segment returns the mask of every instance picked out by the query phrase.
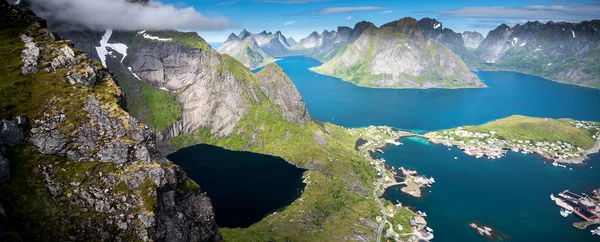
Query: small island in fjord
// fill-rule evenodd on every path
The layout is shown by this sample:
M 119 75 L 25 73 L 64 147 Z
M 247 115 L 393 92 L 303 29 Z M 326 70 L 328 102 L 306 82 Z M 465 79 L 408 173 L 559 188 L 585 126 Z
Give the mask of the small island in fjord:
M 595 122 L 580 121 L 569 119 L 536 118 L 516 115 L 515 115 L 478 126 L 467 126 L 429 133 L 425 135 L 430 142 L 450 146 L 457 146 L 467 154 L 480 158 L 484 156 L 491 159 L 499 158 L 505 155 L 508 149 L 515 152 L 530 153 L 536 153 L 547 159 L 562 163 L 580 164 L 587 159 L 587 155 L 598 152 L 600 148 L 600 125 Z

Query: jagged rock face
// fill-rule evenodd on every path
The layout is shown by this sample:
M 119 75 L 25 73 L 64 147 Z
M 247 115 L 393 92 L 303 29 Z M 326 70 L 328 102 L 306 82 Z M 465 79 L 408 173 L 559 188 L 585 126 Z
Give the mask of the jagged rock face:
M 462 33 L 462 38 L 464 42 L 465 47 L 472 49 L 476 49 L 481 43 L 484 39 L 483 34 L 482 36 L 479 32 L 473 31 L 466 31 Z
M 242 81 L 237 79 L 223 67 L 224 63 L 221 57 L 212 50 L 207 51 L 185 47 L 176 44 L 166 43 L 151 43 L 140 48 L 136 53 L 132 53 L 132 60 L 130 64 L 133 72 L 137 74 L 141 79 L 157 87 L 180 93 L 178 99 L 183 105 L 183 112 L 181 117 L 166 133 L 166 138 L 192 133 L 203 127 L 211 128 L 211 133 L 216 137 L 224 137 L 230 135 L 238 122 L 250 106 L 251 101 L 243 96 L 252 97 L 256 96 L 253 89 L 246 86 Z
M 269 64 L 259 72 L 256 75 L 256 79 L 262 91 L 272 102 L 280 107 L 282 115 L 288 121 L 296 123 L 304 123 L 311 119 L 301 96 L 291 79 L 284 73 L 283 69 L 275 64 Z
M 416 20 L 408 17 L 385 25 L 380 28 L 372 27 L 366 29 L 360 37 L 344 51 L 339 53 L 332 59 L 314 70 L 321 73 L 337 76 L 360 85 L 383 87 L 425 88 L 444 87 L 452 88 L 461 87 L 481 87 L 485 86 L 466 66 L 462 60 L 450 50 L 424 35 Z
M 312 48 L 316 47 L 320 44 L 321 40 L 321 36 L 315 31 L 313 31 L 309 36 L 305 38 L 300 40 L 299 44 L 304 48 Z
M 466 54 L 465 44 L 461 34 L 457 33 L 450 29 L 443 27 L 442 23 L 434 19 L 428 18 L 424 18 L 418 21 L 420 27 L 425 35 L 444 45 L 451 50 L 460 56 L 464 56 Z
M 227 40 L 219 48 L 217 52 L 230 55 L 250 69 L 254 69 L 275 61 L 272 57 L 278 57 L 288 55 L 290 52 L 290 45 L 286 37 L 279 31 L 274 34 L 264 31 L 258 34 L 252 34 L 244 29 L 238 37 L 232 33 Z
M 57 240 L 80 241 L 92 240 L 107 241 L 139 240 L 194 241 L 222 241 L 216 225 L 210 202 L 178 166 L 172 164 L 160 156 L 155 147 L 155 136 L 147 127 L 125 112 L 120 105 L 123 96 L 109 72 L 87 58 L 85 54 L 71 48 L 70 42 L 55 39 L 54 35 L 43 27 L 45 23 L 20 6 L 10 6 L 0 1 L 0 21 L 14 21 L 23 45 L 39 47 L 39 56 L 36 60 L 27 55 L 20 56 L 23 64 L 37 67 L 36 75 L 27 72 L 20 78 L 31 78 L 23 85 L 31 85 L 31 90 L 49 81 L 52 87 L 65 89 L 60 92 L 48 92 L 48 96 L 41 97 L 31 96 L 32 100 L 41 100 L 23 113 L 26 117 L 17 116 L 14 121 L 0 120 L 0 182 L 6 181 L 0 188 L 3 193 L 0 197 L 9 218 L 28 224 L 43 225 L 62 228 L 50 234 L 34 234 L 31 238 L 51 238 Z M 72 81 L 69 72 L 75 72 L 84 77 L 88 68 L 92 68 L 95 75 L 94 81 Z M 7 158 L 22 168 L 15 170 L 14 177 L 7 181 Z M 40 201 L 53 207 L 30 206 Z M 38 221 L 34 218 L 53 218 L 51 225 L 46 221 Z M 37 197 L 22 197 L 34 191 Z M 40 214 L 35 216 L 16 216 L 29 213 Z M 22 140 L 26 140 L 27 144 L 18 145 Z M 18 231 L 25 235 L 30 231 Z M 20 166 L 31 166 L 30 170 Z
M 484 39 L 478 48 L 479 52 L 480 50 L 479 58 L 487 62 L 493 63 L 497 61 L 508 49 L 512 44 L 509 40 L 512 33 L 511 28 L 507 25 L 503 24 L 495 29 L 489 32 L 485 40 Z
M 291 48 L 292 47 L 293 47 L 298 44 L 297 42 L 294 38 L 290 37 L 289 38 L 288 36 L 287 41 Z
M 600 72 L 597 67 L 600 50 L 600 19 L 578 23 L 556 22 L 541 23 L 536 21 L 527 23 L 522 25 L 518 24 L 511 28 L 504 24 L 489 33 L 485 39 L 477 49 L 479 59 L 484 62 L 493 63 L 494 68 L 513 70 L 530 74 L 538 75 L 562 82 L 600 88 Z
M 262 66 L 266 64 L 274 61 L 274 59 L 270 58 L 268 54 L 263 51 L 255 40 L 253 36 L 249 36 L 242 40 L 231 40 L 226 42 L 218 48 L 219 53 L 226 54 L 230 55 L 241 63 L 245 66 L 251 69 L 255 69 Z M 274 38 L 273 41 L 277 41 Z

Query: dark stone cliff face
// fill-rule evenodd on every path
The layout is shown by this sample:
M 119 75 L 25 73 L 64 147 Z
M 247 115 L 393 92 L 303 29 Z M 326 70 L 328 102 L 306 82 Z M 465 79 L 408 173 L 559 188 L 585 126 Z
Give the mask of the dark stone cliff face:
M 585 86 L 600 88 L 600 71 L 597 66 L 600 49 L 600 20 L 594 20 L 577 23 L 553 22 L 541 23 L 537 21 L 518 24 L 513 27 L 503 24 L 491 31 L 479 46 L 476 51 L 479 61 L 491 64 L 492 68 L 517 71 L 542 76 L 556 81 Z
M 179 167 L 162 158 L 156 150 L 156 138 L 149 128 L 125 112 L 120 105 L 124 97 L 108 71 L 89 59 L 87 53 L 74 49 L 70 41 L 62 40 L 45 28 L 45 22 L 26 9 L 0 2 L 1 37 L 23 51 L 6 53 L 5 58 L 13 60 L 17 68 L 1 66 L 2 74 L 15 77 L 10 79 L 0 78 L 0 86 L 4 87 L 14 81 L 20 84 L 11 88 L 0 88 L 1 96 L 28 95 L 27 102 L 18 102 L 16 96 L 0 103 L 0 202 L 10 223 L 0 225 L 0 238 L 20 237 L 26 240 L 56 240 L 77 241 L 92 240 L 115 241 L 218 241 L 222 239 L 216 225 L 210 201 Z
M 280 107 L 283 118 L 291 122 L 298 123 L 304 123 L 311 119 L 301 96 L 297 90 L 292 80 L 284 73 L 283 69 L 275 64 L 270 64 L 257 73 L 256 78 L 261 90 L 272 102 Z

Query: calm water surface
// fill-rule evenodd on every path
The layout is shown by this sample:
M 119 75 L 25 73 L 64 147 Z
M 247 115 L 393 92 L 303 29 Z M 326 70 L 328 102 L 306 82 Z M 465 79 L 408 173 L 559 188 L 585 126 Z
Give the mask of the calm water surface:
M 274 212 L 290 204 L 300 196 L 305 184 L 301 182 L 304 169 L 298 168 L 277 157 L 247 152 L 231 151 L 216 146 L 204 145 L 198 145 L 182 149 L 166 157 L 183 168 L 189 177 L 200 185 L 202 192 L 206 192 L 213 204 L 216 222 L 219 227 L 247 227 L 259 221 L 265 216 Z
M 568 189 L 585 192 L 600 187 L 600 156 L 595 156 L 586 165 L 574 166 L 572 170 L 556 168 L 535 155 L 510 154 L 499 160 L 476 159 L 465 155 L 457 150 L 407 139 L 404 146 L 390 146 L 383 156 L 391 165 L 407 167 L 436 178 L 436 183 L 430 192 L 426 191 L 423 199 L 416 199 L 403 195 L 395 187 L 385 192 L 384 197 L 394 202 L 398 200 L 428 213 L 428 222 L 435 232 L 435 241 L 486 241 L 466 225 L 471 221 L 477 220 L 490 225 L 511 236 L 513 241 L 599 241 L 588 230 L 577 230 L 570 224 L 579 220 L 572 215 L 565 219 L 559 215 L 559 209 L 549 200 L 549 194 Z M 312 117 L 316 119 L 350 127 L 358 127 L 372 125 L 387 125 L 403 129 L 423 131 L 436 130 L 465 125 L 475 125 L 516 114 L 531 116 L 557 118 L 567 117 L 582 120 L 600 121 L 600 90 L 562 84 L 537 77 L 511 72 L 475 72 L 490 88 L 451 90 L 438 89 L 426 90 L 407 90 L 377 89 L 358 87 L 350 83 L 311 72 L 308 68 L 320 65 L 318 61 L 303 57 L 289 57 L 277 62 L 293 80 L 303 98 Z

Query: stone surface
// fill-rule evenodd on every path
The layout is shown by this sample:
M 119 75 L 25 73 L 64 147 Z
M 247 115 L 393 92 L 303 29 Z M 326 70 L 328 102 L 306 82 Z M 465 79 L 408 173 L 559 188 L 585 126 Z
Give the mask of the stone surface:
M 24 43 L 26 48 L 22 52 L 21 57 L 22 55 L 22 66 L 21 71 L 24 75 L 28 75 L 35 74 L 39 71 L 37 67 L 38 63 L 38 59 L 40 58 L 40 50 L 34 41 L 31 37 L 25 35 L 21 35 L 21 39 Z
M 24 138 L 22 128 L 16 123 L 12 121 L 6 120 L 0 120 L 0 146 L 5 145 L 11 146 L 15 146 L 22 142 L 23 138 Z
M 280 107 L 282 115 L 286 120 L 296 123 L 304 123 L 310 119 L 310 115 L 309 115 L 303 100 L 292 80 L 284 73 L 283 69 L 275 64 L 273 63 L 268 65 L 256 74 L 256 79 L 262 91 L 272 102 Z

